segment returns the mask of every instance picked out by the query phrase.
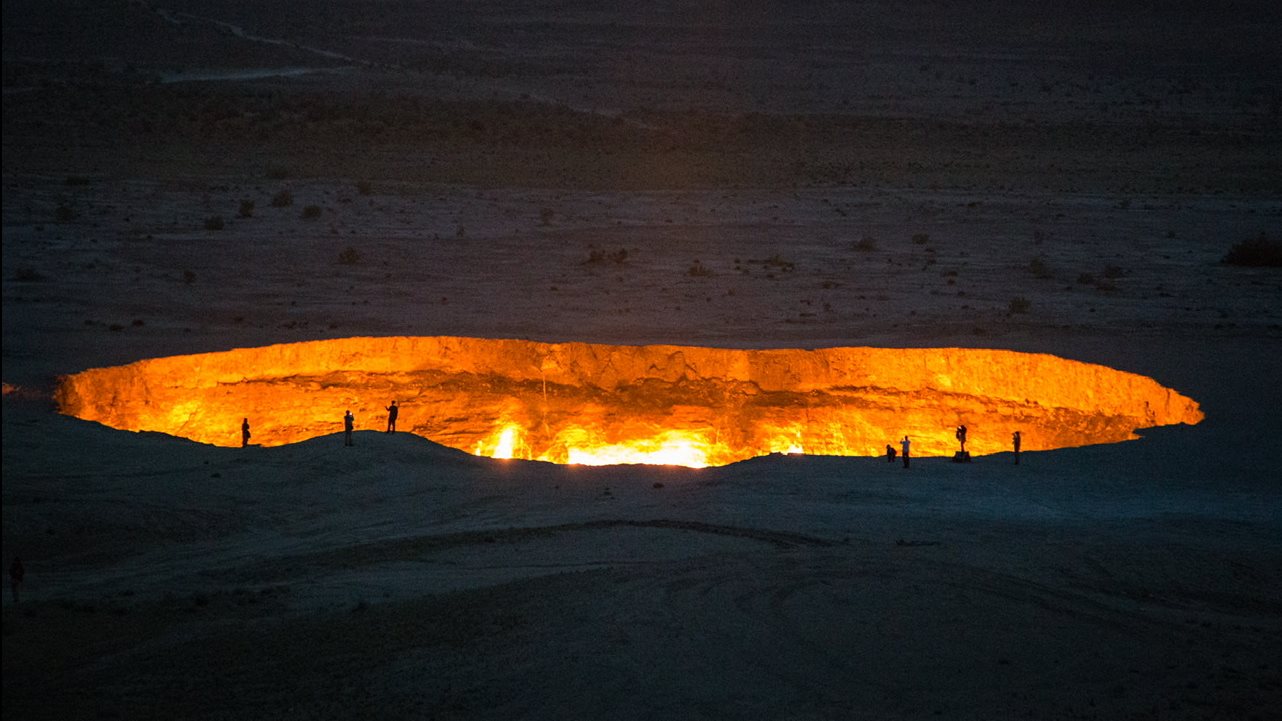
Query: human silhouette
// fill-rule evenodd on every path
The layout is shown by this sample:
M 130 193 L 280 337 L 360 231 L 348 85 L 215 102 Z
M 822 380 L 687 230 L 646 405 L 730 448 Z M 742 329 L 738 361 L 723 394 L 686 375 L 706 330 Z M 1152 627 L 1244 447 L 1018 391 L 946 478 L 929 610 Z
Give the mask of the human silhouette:
M 387 433 L 395 432 L 399 408 L 396 400 L 393 400 L 390 406 L 386 407 L 387 412 L 388 410 L 387 429 Z
M 895 449 L 891 444 L 886 444 L 886 455 L 888 463 L 894 463 L 897 453 Z
M 353 446 L 354 417 L 350 409 L 346 411 L 344 418 L 345 440 L 345 446 Z
M 910 465 L 909 462 L 911 441 L 906 434 L 900 443 L 902 448 L 901 454 L 903 463 L 903 468 L 907 469 Z
M 1014 462 L 1017 466 L 1020 462 L 1020 453 L 1022 437 L 1021 436 L 1021 432 L 1017 430 L 1012 435 L 1012 441 L 1014 453 Z
M 251 436 L 250 425 L 247 418 L 244 418 L 241 426 L 242 440 L 242 447 L 246 447 L 248 444 Z
M 20 588 L 25 574 L 25 570 L 20 559 L 16 555 L 9 569 L 13 601 L 15 604 L 19 603 L 20 597 Z
M 960 447 L 961 453 L 965 454 L 965 448 L 967 436 L 967 427 L 964 425 L 959 425 L 955 434 L 960 443 Z

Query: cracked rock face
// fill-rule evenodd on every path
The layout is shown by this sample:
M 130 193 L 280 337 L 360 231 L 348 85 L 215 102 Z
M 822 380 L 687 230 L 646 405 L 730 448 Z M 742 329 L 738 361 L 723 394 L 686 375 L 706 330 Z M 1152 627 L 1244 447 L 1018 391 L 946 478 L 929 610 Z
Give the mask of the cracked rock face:
M 620 346 L 446 337 L 384 337 L 325 340 L 146 360 L 123 366 L 89 370 L 60 379 L 56 396 L 61 412 L 127 431 L 157 431 L 216 445 L 239 445 L 242 418 L 250 419 L 254 444 L 273 446 L 341 432 L 346 409 L 355 413 L 357 430 L 385 430 L 386 408 L 395 398 L 401 407 L 396 427 L 451 447 L 486 456 L 584 463 L 639 462 L 720 465 L 773 452 L 874 456 L 907 435 L 914 455 L 950 455 L 958 449 L 955 427 L 968 426 L 967 451 L 979 455 L 1011 450 L 1011 433 L 1021 430 L 1023 450 L 1043 450 L 1133 439 L 1135 429 L 1201 421 L 1198 403 L 1143 376 L 1053 356 L 997 350 L 852 348 L 741 350 L 680 346 Z

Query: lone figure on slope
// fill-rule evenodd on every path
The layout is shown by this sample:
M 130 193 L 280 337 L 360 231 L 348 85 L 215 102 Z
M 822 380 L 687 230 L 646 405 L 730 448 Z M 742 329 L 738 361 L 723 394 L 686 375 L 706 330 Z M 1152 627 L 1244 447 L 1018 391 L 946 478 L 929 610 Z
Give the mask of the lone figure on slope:
M 1021 436 L 1021 432 L 1017 430 L 1012 435 L 1012 441 L 1014 453 L 1014 464 L 1018 465 L 1020 462 Z
M 911 443 L 909 438 L 906 434 L 900 442 L 902 450 L 901 454 L 903 463 L 903 468 L 909 468 L 910 449 Z
M 395 432 L 399 408 L 396 400 L 393 400 L 390 406 L 385 408 L 388 412 L 387 429 L 387 433 Z
M 345 446 L 353 446 L 354 417 L 350 409 L 345 412 L 344 419 L 345 442 Z
M 967 434 L 967 427 L 964 425 L 959 425 L 955 434 L 960 443 L 960 449 L 963 454 L 965 453 L 965 449 Z
M 20 588 L 25 574 L 25 570 L 20 559 L 16 555 L 9 569 L 13 601 L 15 604 L 19 603 L 20 592 Z
M 894 463 L 897 453 L 895 449 L 891 444 L 886 444 L 886 455 L 888 463 Z
M 251 436 L 250 425 L 247 418 L 244 418 L 241 426 L 242 442 L 242 447 L 247 447 Z

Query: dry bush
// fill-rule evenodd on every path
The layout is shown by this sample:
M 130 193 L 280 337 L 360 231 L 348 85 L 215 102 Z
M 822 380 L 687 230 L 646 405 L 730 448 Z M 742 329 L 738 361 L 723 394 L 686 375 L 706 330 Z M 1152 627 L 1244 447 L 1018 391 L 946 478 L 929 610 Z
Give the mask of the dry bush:
M 583 264 L 600 264 L 608 262 L 612 262 L 616 264 L 624 264 L 628 257 L 628 250 L 621 248 L 611 253 L 601 249 L 591 249 L 588 257 Z
M 761 264 L 765 269 L 774 268 L 784 272 L 791 272 L 795 270 L 795 263 L 782 258 L 780 255 L 776 254 L 768 258 L 761 260 L 755 260 L 749 259 L 747 263 L 756 263 Z
M 274 207 L 287 207 L 292 205 L 294 200 L 292 194 L 289 190 L 281 190 L 272 197 L 271 204 Z
M 1009 303 L 1009 312 L 1012 314 L 1023 314 L 1028 312 L 1031 307 L 1031 302 L 1026 297 L 1018 296 L 1011 299 Z
M 692 277 L 709 277 L 714 275 L 713 271 L 702 264 L 700 260 L 695 260 L 686 273 L 688 275 Z
M 1048 279 L 1052 277 L 1052 273 L 1049 267 L 1041 257 L 1035 257 L 1030 262 L 1028 267 L 1030 271 L 1036 278 L 1043 279 Z
M 1257 238 L 1242 241 L 1233 246 L 1221 260 L 1224 264 L 1248 267 L 1282 267 L 1282 243 L 1270 239 L 1262 233 Z
M 346 265 L 354 265 L 360 262 L 361 256 L 355 248 L 349 246 L 340 252 L 338 256 L 338 263 Z
M 204 226 L 206 230 L 215 231 L 222 230 L 224 227 L 224 219 L 220 216 L 210 216 L 204 220 Z
M 239 202 L 238 217 L 245 218 L 252 218 L 255 207 L 254 201 L 249 199 L 244 199 Z
M 312 219 L 319 218 L 322 213 L 321 207 L 317 205 L 308 205 L 303 209 L 301 217 L 304 219 Z

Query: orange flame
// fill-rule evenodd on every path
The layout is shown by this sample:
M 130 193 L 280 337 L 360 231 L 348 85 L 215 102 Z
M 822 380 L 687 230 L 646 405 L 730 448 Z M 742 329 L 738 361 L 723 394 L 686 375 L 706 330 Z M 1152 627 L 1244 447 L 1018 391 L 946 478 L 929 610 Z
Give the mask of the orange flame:
M 1012 431 L 1021 430 L 1024 450 L 1043 450 L 1133 439 L 1135 429 L 1178 423 L 1194 424 L 1204 418 L 1196 402 L 1143 376 L 1047 355 L 996 350 L 852 348 L 745 350 L 671 346 L 618 346 L 444 337 L 390 337 L 329 340 L 145 360 L 124 366 L 89 370 L 60 379 L 56 396 L 61 412 L 121 429 L 158 431 L 217 445 L 240 445 L 240 419 L 249 417 L 255 443 L 272 446 L 338 432 L 347 407 L 357 415 L 357 429 L 383 428 L 387 399 L 400 398 L 399 428 L 477 455 L 588 464 L 637 463 L 716 466 L 770 453 L 871 456 L 908 434 L 916 456 L 949 455 L 958 449 L 953 429 L 964 422 L 970 430 L 967 448 L 974 456 L 1009 450 Z

